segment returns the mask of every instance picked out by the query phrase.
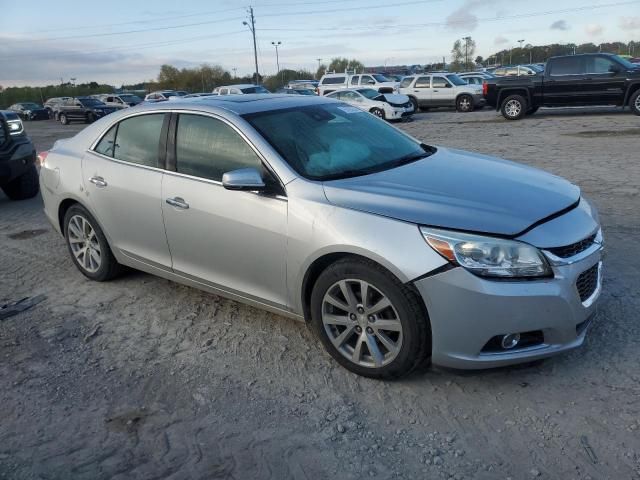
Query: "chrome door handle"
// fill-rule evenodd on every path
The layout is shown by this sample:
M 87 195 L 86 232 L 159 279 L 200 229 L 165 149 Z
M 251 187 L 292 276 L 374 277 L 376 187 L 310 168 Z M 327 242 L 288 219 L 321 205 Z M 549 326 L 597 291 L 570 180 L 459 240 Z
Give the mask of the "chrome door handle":
M 100 188 L 104 188 L 108 185 L 107 183 L 102 177 L 98 176 L 94 176 L 89 179 L 89 181 L 95 185 Z
M 185 200 L 180 197 L 176 197 L 172 198 L 168 198 L 166 199 L 166 203 L 177 208 L 184 209 L 189 209 L 189 205 Z

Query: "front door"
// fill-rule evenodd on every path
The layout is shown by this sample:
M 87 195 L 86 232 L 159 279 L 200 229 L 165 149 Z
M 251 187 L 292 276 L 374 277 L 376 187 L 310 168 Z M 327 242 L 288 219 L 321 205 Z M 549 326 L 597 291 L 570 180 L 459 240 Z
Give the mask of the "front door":
M 431 102 L 433 106 L 450 106 L 455 105 L 455 92 L 452 84 L 445 76 L 435 75 L 432 77 L 431 98 Z
M 239 133 L 225 121 L 210 116 L 193 114 L 180 114 L 177 120 L 175 148 L 175 166 L 170 166 L 175 172 L 167 171 L 162 182 L 162 207 L 168 239 L 172 255 L 173 269 L 176 273 L 237 295 L 284 309 L 288 303 L 286 289 L 287 202 L 280 186 L 266 169 L 257 154 Z M 266 183 L 274 188 L 271 193 L 262 193 L 226 190 L 221 183 L 223 173 L 249 166 L 262 172 Z
M 589 56 L 585 58 L 585 72 L 584 93 L 586 103 L 602 105 L 603 104 L 610 104 L 621 105 L 624 100 L 626 78 L 623 67 L 619 64 L 608 58 L 603 56 Z
M 84 186 L 92 212 L 114 248 L 131 258 L 158 267 L 170 269 L 171 261 L 163 223 L 161 205 L 161 182 L 164 171 L 160 168 L 163 158 L 161 136 L 166 134 L 165 113 L 133 116 L 120 122 L 108 131 L 93 150 L 86 153 L 82 160 L 82 169 Z

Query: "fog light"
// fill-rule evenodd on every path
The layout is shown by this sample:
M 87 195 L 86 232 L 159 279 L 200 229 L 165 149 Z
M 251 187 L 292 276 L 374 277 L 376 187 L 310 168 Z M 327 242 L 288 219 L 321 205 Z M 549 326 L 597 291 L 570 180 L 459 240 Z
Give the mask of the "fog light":
M 507 349 L 511 349 L 517 346 L 520 341 L 520 336 L 519 332 L 514 334 L 508 334 L 503 336 L 501 343 L 502 348 Z

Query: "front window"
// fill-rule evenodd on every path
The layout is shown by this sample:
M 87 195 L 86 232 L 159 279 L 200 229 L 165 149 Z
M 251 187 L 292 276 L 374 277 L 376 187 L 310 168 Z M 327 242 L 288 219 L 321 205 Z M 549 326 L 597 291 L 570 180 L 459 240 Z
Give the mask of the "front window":
M 369 114 L 351 106 L 336 104 L 324 104 L 248 114 L 243 116 L 280 154 L 294 170 L 304 177 L 314 180 L 329 180 L 364 175 L 389 169 L 423 158 L 429 154 L 420 144 L 401 133 L 393 127 Z
M 242 93 L 245 94 L 262 94 L 269 93 L 269 91 L 265 88 L 261 86 L 257 86 L 253 87 L 246 87 L 241 89 Z
M 374 74 L 373 77 L 376 81 L 381 83 L 384 82 L 388 82 L 393 81 L 383 75 L 379 74 Z
M 82 99 L 78 99 L 81 104 L 81 105 L 88 108 L 101 107 L 105 106 L 105 104 L 101 101 L 96 99 L 90 98 L 84 98 Z
M 592 74 L 598 74 L 611 73 L 611 68 L 616 64 L 610 58 L 597 56 L 595 57 L 585 57 L 585 73 Z
M 446 78 L 434 76 L 432 79 L 432 88 L 446 88 L 450 85 Z
M 140 103 L 142 100 L 136 95 L 120 95 L 120 97 L 119 97 L 123 102 L 128 103 Z
M 400 84 L 400 88 L 408 88 L 411 84 L 413 80 L 413 77 L 407 77 L 403 78 Z
M 177 96 L 178 96 L 176 92 L 163 92 L 162 95 L 166 98 Z
M 464 80 L 457 75 L 455 74 L 451 74 L 447 75 L 447 77 L 452 84 L 458 86 L 463 86 L 467 84 Z
M 24 103 L 20 105 L 26 110 L 30 110 L 39 109 L 41 108 L 40 105 L 39 105 L 35 103 Z

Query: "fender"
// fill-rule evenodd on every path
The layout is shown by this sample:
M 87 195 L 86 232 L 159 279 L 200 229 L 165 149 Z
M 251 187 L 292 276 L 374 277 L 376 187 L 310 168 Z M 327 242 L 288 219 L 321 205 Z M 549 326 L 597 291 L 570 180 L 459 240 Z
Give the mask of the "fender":
M 626 107 L 630 99 L 631 95 L 635 93 L 640 87 L 640 80 L 633 82 L 629 84 L 626 90 L 622 106 L 623 110 Z

